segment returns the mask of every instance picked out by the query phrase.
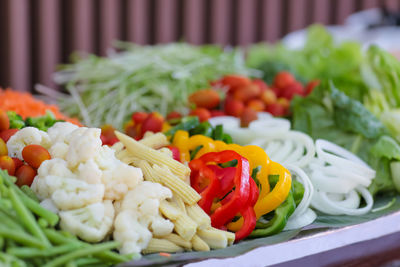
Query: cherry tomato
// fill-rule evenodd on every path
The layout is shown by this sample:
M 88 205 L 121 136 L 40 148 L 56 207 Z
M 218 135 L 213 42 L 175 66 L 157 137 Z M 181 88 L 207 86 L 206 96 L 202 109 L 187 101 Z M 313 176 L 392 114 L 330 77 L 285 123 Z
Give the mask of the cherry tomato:
M 0 156 L 8 155 L 8 150 L 6 144 L 3 140 L 3 139 L 0 138 Z
M 140 134 L 141 132 L 140 138 L 142 138 L 147 131 L 150 131 L 154 133 L 161 132 L 163 127 L 164 119 L 160 113 L 156 112 L 152 112 L 152 113 L 148 115 L 146 119 L 142 122 L 141 127 L 141 129 Z
M 240 121 L 241 127 L 248 127 L 251 121 L 257 120 L 258 116 L 256 111 L 250 107 L 246 107 L 240 117 Z
M 18 133 L 18 129 L 7 129 L 9 130 L 0 131 L 0 138 L 4 140 L 4 142 L 7 142 L 11 136 L 13 136 L 17 131 Z
M 128 121 L 124 126 L 124 130 L 127 135 L 133 138 L 136 138 L 140 133 L 140 129 L 138 129 L 138 126 L 140 125 L 134 125 L 136 124 L 132 121 Z
M 22 151 L 22 156 L 25 162 L 34 168 L 38 169 L 43 161 L 51 159 L 51 157 L 48 151 L 43 147 L 39 145 L 34 144 L 30 145 L 26 145 Z
M 280 97 L 283 97 L 289 100 L 291 100 L 294 96 L 295 95 L 304 95 L 304 90 L 303 85 L 299 82 L 296 81 L 281 90 L 281 94 Z
M 32 183 L 37 173 L 36 170 L 31 167 L 32 166 L 26 165 L 25 164 L 20 167 L 17 170 L 15 174 L 15 175 L 17 178 L 16 185 L 20 187 L 24 185 L 31 186 Z
M 234 91 L 233 96 L 236 99 L 240 101 L 246 102 L 249 100 L 257 97 L 260 96 L 261 92 L 261 90 L 259 86 L 255 84 L 247 84 L 249 85 L 239 87 Z
M 278 103 L 273 103 L 269 105 L 266 107 L 266 111 L 270 113 L 274 116 L 284 116 L 286 112 L 286 111 L 285 107 L 281 104 L 277 102 Z
M 259 79 L 255 79 L 251 82 L 254 82 L 252 83 L 258 85 L 261 90 L 261 92 L 263 92 L 268 89 L 268 86 L 263 80 Z
M 266 106 L 262 100 L 258 99 L 254 99 L 250 100 L 247 104 L 247 108 L 248 107 L 256 111 L 262 111 L 264 110 Z
M 227 97 L 224 104 L 224 110 L 227 115 L 235 116 L 236 117 L 240 117 L 244 109 L 244 105 L 243 102 L 240 101 L 232 98 L 231 97 Z
M 210 89 L 203 89 L 205 90 L 200 90 L 191 94 L 189 97 L 189 102 L 195 105 L 196 108 L 203 108 L 210 109 L 214 108 L 218 106 L 220 102 L 220 97 L 218 93 L 214 90 Z
M 239 87 L 249 85 L 247 84 L 251 84 L 252 81 L 248 78 L 244 76 L 238 75 L 225 75 L 219 82 L 224 86 L 230 87 L 229 88 L 229 90 L 234 90 Z
M 281 71 L 274 77 L 274 81 L 273 82 L 274 86 L 280 89 L 284 89 L 285 88 L 291 84 L 296 81 L 293 75 L 290 73 L 286 71 Z
M 204 108 L 197 108 L 193 110 L 189 113 L 189 115 L 196 116 L 198 117 L 200 122 L 207 121 L 210 117 L 211 119 L 211 115 L 210 111 Z
M 132 121 L 136 123 L 134 124 L 139 124 L 143 122 L 143 121 L 150 115 L 145 112 L 134 112 L 132 115 Z
M 178 119 L 182 118 L 182 114 L 176 111 L 173 111 L 169 113 L 166 118 L 167 120 Z
M 0 131 L 8 130 L 10 126 L 10 124 L 8 116 L 6 112 L 2 110 L 0 110 Z
M 23 161 L 20 160 L 20 159 L 13 157 L 12 159 L 14 162 L 15 168 L 16 170 L 24 164 Z
M 261 95 L 261 100 L 267 105 L 269 105 L 276 102 L 277 101 L 277 97 L 274 91 L 269 89 L 266 89 Z
M 226 115 L 225 112 L 224 112 L 220 110 L 212 110 L 210 111 L 211 117 L 225 116 Z
M 7 170 L 9 175 L 14 175 L 15 171 L 15 166 L 14 162 L 11 157 L 10 157 L 6 155 L 0 157 L 0 169 Z

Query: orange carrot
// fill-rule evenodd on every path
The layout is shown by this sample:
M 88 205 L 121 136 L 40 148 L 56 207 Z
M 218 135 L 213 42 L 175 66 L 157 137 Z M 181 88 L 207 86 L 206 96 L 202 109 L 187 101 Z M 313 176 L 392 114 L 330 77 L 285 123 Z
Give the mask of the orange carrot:
M 0 109 L 8 111 L 14 111 L 25 119 L 28 117 L 35 117 L 45 115 L 47 110 L 51 111 L 57 119 L 64 120 L 75 124 L 79 126 L 82 126 L 78 120 L 74 118 L 70 118 L 66 116 L 60 112 L 58 107 L 54 105 L 49 105 L 41 101 L 34 98 L 30 93 L 22 92 L 15 91 L 9 88 L 4 90 L 0 87 Z

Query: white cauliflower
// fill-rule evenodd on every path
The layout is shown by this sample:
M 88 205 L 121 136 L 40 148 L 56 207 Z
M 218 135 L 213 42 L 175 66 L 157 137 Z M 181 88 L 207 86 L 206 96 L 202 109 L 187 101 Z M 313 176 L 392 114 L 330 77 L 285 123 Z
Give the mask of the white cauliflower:
M 69 149 L 65 159 L 67 160 L 69 167 L 74 168 L 80 163 L 96 157 L 99 153 L 102 147 L 102 142 L 100 138 L 101 130 L 97 128 L 86 128 L 82 127 L 75 130 L 65 139 L 69 141 Z
M 114 220 L 114 208 L 111 201 L 107 201 L 92 204 L 82 208 L 66 211 L 62 211 L 59 213 L 60 219 L 60 228 L 73 234 L 74 234 L 84 240 L 90 242 L 98 242 L 102 240 L 111 232 Z
M 114 240 L 121 242 L 121 246 L 118 251 L 122 254 L 136 253 L 140 253 L 142 249 L 146 248 L 148 244 L 152 237 L 151 233 L 146 226 L 138 222 L 137 218 L 137 214 L 131 211 L 124 211 L 117 216 L 114 225 L 115 230 L 113 234 Z
M 57 208 L 61 210 L 66 210 L 80 208 L 93 203 L 100 202 L 103 200 L 105 188 L 103 184 L 90 184 L 84 181 L 77 179 L 77 176 L 68 169 L 65 161 L 61 159 L 52 159 L 42 163 L 38 170 L 38 174 L 35 178 L 32 184 L 32 189 L 41 200 L 49 198 L 53 201 Z
M 49 137 L 47 133 L 36 128 L 32 127 L 27 127 L 20 130 L 16 133 L 8 140 L 7 145 L 9 156 L 18 158 L 23 161 L 22 155 L 22 151 L 24 147 L 28 145 L 35 144 L 40 145 L 47 149 L 51 146 L 51 142 Z
M 79 127 L 71 123 L 67 122 L 58 122 L 48 129 L 48 134 L 53 144 L 56 143 L 61 142 L 65 143 L 66 141 L 66 137 L 71 134 L 74 130 L 78 129 Z
M 69 148 L 69 145 L 63 142 L 56 142 L 50 147 L 49 152 L 52 158 L 58 158 L 65 159 L 66 156 Z
M 59 210 L 56 206 L 55 204 L 51 199 L 47 198 L 40 202 L 40 205 L 44 208 L 48 210 L 52 211 L 52 212 L 57 214 L 59 211 Z
M 116 160 L 114 167 L 110 170 L 103 171 L 102 181 L 105 186 L 105 199 L 119 200 L 124 198 L 128 191 L 134 189 L 139 183 L 143 181 L 143 175 L 141 169 L 126 164 Z
M 98 184 L 102 183 L 102 177 L 103 173 L 102 172 L 99 168 L 98 166 L 93 159 L 89 159 L 86 163 L 83 163 L 79 164 L 78 169 L 79 174 L 78 175 L 79 179 L 84 181 L 90 184 Z
M 142 249 L 146 248 L 152 236 L 151 229 L 155 235 L 162 236 L 169 235 L 172 231 L 174 226 L 172 222 L 163 218 L 159 211 L 159 205 L 161 200 L 172 197 L 172 192 L 167 188 L 157 183 L 153 183 L 148 181 L 144 181 L 138 185 L 132 190 L 128 192 L 122 202 L 119 213 L 116 218 L 115 224 L 114 239 L 122 244 L 120 251 L 121 254 L 132 253 L 140 253 Z

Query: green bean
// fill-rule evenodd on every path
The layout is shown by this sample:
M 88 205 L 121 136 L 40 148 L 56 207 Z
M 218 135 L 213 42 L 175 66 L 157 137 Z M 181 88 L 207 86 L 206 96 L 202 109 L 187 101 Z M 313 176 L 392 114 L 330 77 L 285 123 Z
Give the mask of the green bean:
M 24 205 L 26 205 L 29 210 L 48 221 L 51 226 L 55 226 L 58 222 L 59 218 L 56 214 L 42 207 L 41 205 L 30 198 L 16 186 L 12 180 L 12 177 L 8 175 L 9 174 L 3 172 L 2 176 L 4 181 L 4 184 L 8 186 L 16 191 L 20 197 Z
M 17 258 L 12 255 L 10 255 L 0 251 L 0 265 L 3 266 L 1 263 L 8 263 L 8 264 L 4 266 L 8 266 L 25 267 L 28 265 L 25 262 Z
M 24 186 L 20 187 L 21 191 L 23 192 L 29 197 L 36 202 L 39 203 L 39 200 L 36 195 L 30 187 L 26 185 L 22 185 Z
M 0 251 L 3 250 L 5 242 L 4 238 L 2 237 L 0 237 Z
M 77 267 L 77 264 L 73 261 L 68 262 L 65 266 L 68 267 Z
M 38 224 L 34 216 L 33 215 L 26 207 L 18 196 L 14 189 L 10 187 L 9 191 L 11 200 L 14 208 L 17 214 L 20 216 L 23 223 L 28 230 L 35 236 L 40 240 L 41 240 L 46 247 L 50 247 L 51 245 L 49 241 Z
M 6 238 L 13 240 L 20 244 L 35 247 L 41 248 L 45 248 L 46 246 L 42 241 L 24 232 L 20 231 L 11 231 L 7 228 L 2 225 L 0 225 L 0 236 Z
M 39 218 L 38 221 L 38 225 L 42 228 L 47 228 L 49 225 L 47 221 L 43 218 Z
M 59 257 L 58 257 L 51 261 L 45 264 L 43 267 L 53 267 L 60 266 L 68 262 L 77 258 L 102 252 L 106 250 L 117 248 L 119 246 L 119 242 L 112 241 L 112 242 L 103 243 L 83 248 L 79 250 L 74 251 Z
M 19 247 L 7 249 L 7 253 L 8 253 L 17 257 L 22 258 L 46 257 L 50 257 L 55 256 L 60 254 L 64 254 L 82 247 L 82 245 L 74 243 L 68 243 L 63 245 L 62 245 L 44 249 L 40 249 L 27 247 Z
M 1 224 L 7 227 L 8 228 L 20 231 L 25 231 L 23 227 L 18 222 L 18 220 L 12 217 L 8 214 L 7 214 L 2 210 L 0 210 Z
M 89 257 L 85 257 L 87 258 L 80 258 L 76 260 L 75 259 L 75 264 L 78 266 L 84 266 L 94 264 L 100 264 L 103 262 L 97 258 Z
M 44 231 L 47 237 L 52 243 L 59 244 L 63 244 L 71 242 L 81 244 L 85 247 L 87 247 L 91 246 L 90 244 L 79 241 L 79 240 L 64 236 L 62 233 L 51 229 L 45 229 Z M 128 255 L 120 255 L 111 251 L 103 251 L 101 252 L 96 254 L 96 257 L 104 260 L 105 261 L 109 261 L 115 263 L 120 263 L 129 261 L 133 258 Z

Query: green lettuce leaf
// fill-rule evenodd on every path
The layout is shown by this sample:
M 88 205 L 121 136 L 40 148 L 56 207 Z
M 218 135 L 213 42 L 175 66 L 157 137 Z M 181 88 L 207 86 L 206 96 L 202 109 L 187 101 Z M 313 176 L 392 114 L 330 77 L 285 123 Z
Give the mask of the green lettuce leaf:
M 386 127 L 369 111 L 358 101 L 350 98 L 345 94 L 337 89 L 332 83 L 319 86 L 314 92 L 305 98 L 295 97 L 292 102 L 293 120 L 292 125 L 294 129 L 302 131 L 308 134 L 314 139 L 325 139 L 335 143 L 343 147 L 356 154 L 377 171 L 376 177 L 370 187 L 369 190 L 374 194 L 396 190 L 393 181 L 390 168 L 390 162 L 400 156 L 400 148 L 395 141 L 389 136 Z

